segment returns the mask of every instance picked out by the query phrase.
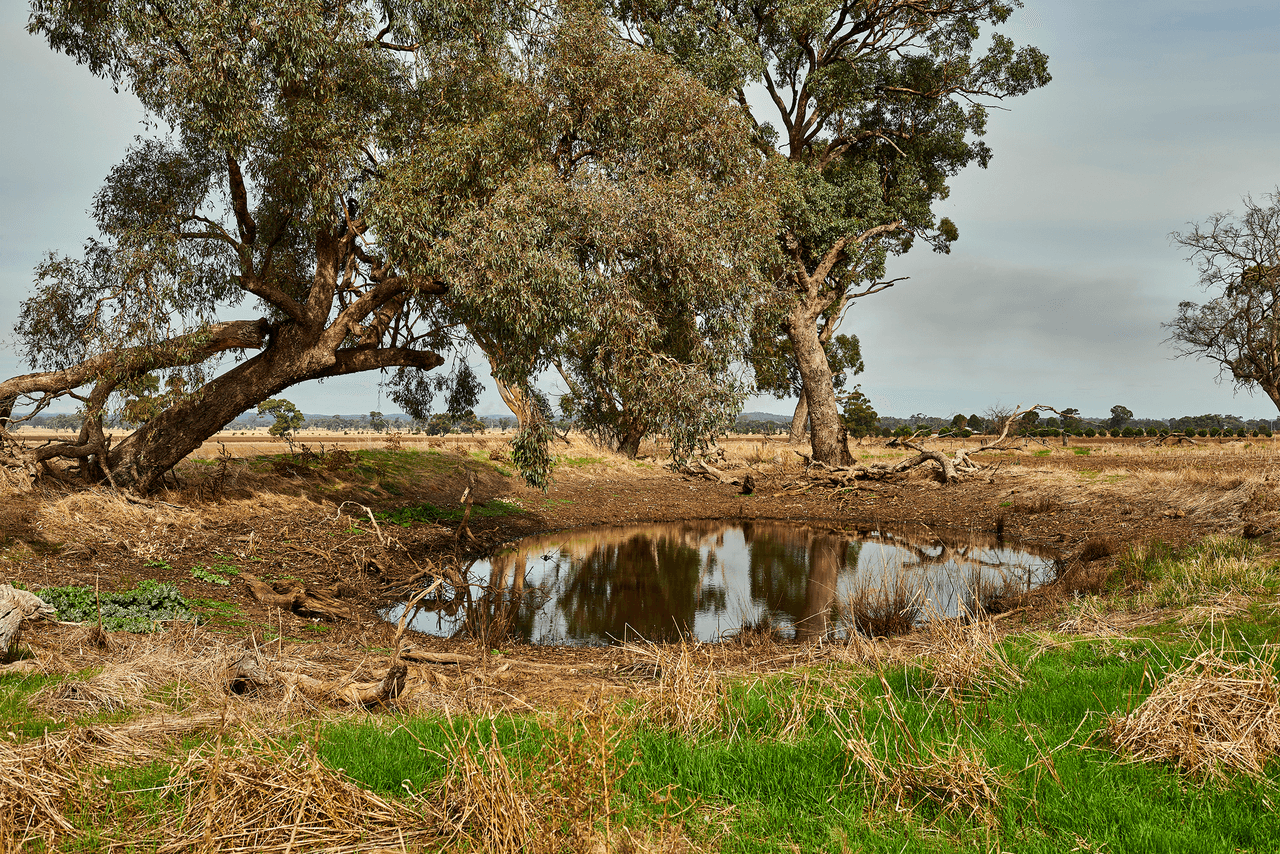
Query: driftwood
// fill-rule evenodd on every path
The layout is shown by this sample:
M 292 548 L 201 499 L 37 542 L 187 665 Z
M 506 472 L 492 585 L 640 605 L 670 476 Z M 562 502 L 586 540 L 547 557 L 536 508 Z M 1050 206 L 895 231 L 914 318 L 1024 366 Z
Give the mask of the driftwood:
M 960 448 L 950 458 L 938 451 L 926 448 L 918 442 L 922 438 L 919 433 L 908 437 L 896 437 L 887 444 L 892 447 L 904 447 L 917 452 L 916 456 L 893 463 L 854 464 L 849 466 L 833 466 L 812 460 L 809 456 L 797 451 L 811 471 L 815 468 L 820 469 L 822 479 L 836 485 L 850 485 L 857 480 L 879 480 L 902 473 L 926 463 L 934 464 L 942 481 L 949 484 L 957 482 L 963 475 L 976 473 L 987 468 L 971 460 L 972 455 L 988 451 L 1013 450 L 1009 440 L 1009 430 L 1020 416 L 1031 411 L 1059 411 L 1046 405 L 1036 405 L 1031 407 L 1016 407 L 1012 413 L 1003 417 L 999 435 L 992 441 L 975 448 Z
M 241 573 L 240 577 L 245 583 L 254 599 L 265 605 L 277 607 L 307 618 L 318 618 L 332 620 L 347 620 L 351 618 L 351 611 L 332 593 L 293 583 L 286 584 L 284 590 L 278 590 L 275 586 L 247 573 Z
M 407 666 L 402 662 L 395 660 L 381 679 L 371 682 L 352 682 L 344 680 L 322 680 L 302 674 L 278 673 L 277 676 L 281 682 L 313 696 L 318 696 L 347 705 L 369 707 L 384 705 L 402 692 L 407 678 Z
M 1171 444 L 1177 444 L 1188 443 L 1194 445 L 1198 444 L 1193 438 L 1183 433 L 1170 433 L 1143 442 L 1142 445 L 1162 445 L 1167 442 Z
M 727 474 L 723 471 L 709 463 L 704 459 L 697 459 L 683 465 L 672 464 L 672 468 L 682 474 L 703 477 L 727 485 L 740 486 L 742 481 Z
M 0 656 L 4 656 L 10 648 L 18 642 L 22 625 L 25 621 L 43 618 L 52 618 L 56 613 L 56 609 L 32 593 L 3 583 L 0 587 Z

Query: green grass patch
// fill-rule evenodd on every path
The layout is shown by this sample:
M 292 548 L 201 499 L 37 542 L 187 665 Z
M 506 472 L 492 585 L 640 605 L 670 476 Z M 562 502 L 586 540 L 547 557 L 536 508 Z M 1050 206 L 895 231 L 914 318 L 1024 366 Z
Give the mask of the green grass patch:
M 659 828 L 676 816 L 684 835 L 719 852 L 969 850 L 1150 852 L 1220 852 L 1276 850 L 1280 817 L 1270 806 L 1280 773 L 1274 762 L 1265 781 L 1239 777 L 1217 785 L 1188 779 L 1166 764 L 1133 762 L 1114 753 L 1102 732 L 1107 716 L 1130 711 L 1195 649 L 1176 628 L 1146 639 L 1019 636 L 1000 648 L 1024 679 L 1020 684 L 972 691 L 951 703 L 930 690 L 933 677 L 919 666 L 892 667 L 878 674 L 832 666 L 731 685 L 718 696 L 719 719 L 697 736 L 676 729 L 634 703 L 620 708 L 610 784 L 615 806 L 631 828 Z M 556 765 L 574 723 L 556 717 L 479 719 L 424 717 L 390 722 L 344 721 L 322 731 L 317 754 L 370 789 L 392 795 L 430 791 L 447 775 L 447 758 L 460 742 L 475 750 L 496 742 L 524 774 L 536 774 L 539 763 Z M 964 793 L 945 782 L 966 762 L 973 763 L 997 797 L 980 812 L 951 809 L 948 801 Z M 866 756 L 892 773 L 880 784 Z M 851 739 L 863 739 L 869 755 L 850 749 Z
M 1051 455 L 1052 451 L 1049 449 L 1045 449 L 1041 450 L 1034 451 L 1035 457 L 1047 457 Z
M 1210 597 L 1224 594 L 1255 595 L 1275 589 L 1280 581 L 1280 566 L 1257 541 L 1227 536 L 1210 536 L 1191 546 L 1176 550 L 1159 543 L 1133 549 L 1121 558 L 1117 573 L 1129 583 L 1140 582 L 1145 586 L 1136 598 L 1139 606 L 1178 607 L 1194 604 Z
M 159 622 L 176 620 L 198 622 L 197 616 L 174 585 L 144 579 L 131 590 L 112 592 L 99 592 L 89 586 L 70 586 L 44 589 L 37 594 L 58 610 L 58 619 L 67 622 L 97 622 L 100 613 L 103 628 L 108 631 L 150 632 L 159 629 Z
M 63 676 L 47 676 L 38 674 L 26 675 L 0 675 L 0 740 L 8 741 L 23 740 L 39 736 L 45 732 L 64 728 L 68 724 L 66 720 L 48 718 L 32 710 L 28 704 L 29 697 L 38 690 L 62 681 Z
M 393 510 L 375 512 L 375 516 L 382 521 L 402 526 L 409 526 L 415 522 L 434 523 L 460 522 L 466 509 L 461 505 L 441 508 L 429 503 L 423 503 Z M 517 505 L 499 500 L 493 500 L 483 504 L 472 505 L 471 519 L 490 518 L 521 514 L 525 511 Z
M 1091 453 L 1091 448 L 1075 447 L 1072 452 L 1077 456 L 1089 456 Z
M 575 457 L 567 456 L 558 456 L 555 464 L 570 467 L 583 467 L 604 462 L 604 457 L 588 456 Z

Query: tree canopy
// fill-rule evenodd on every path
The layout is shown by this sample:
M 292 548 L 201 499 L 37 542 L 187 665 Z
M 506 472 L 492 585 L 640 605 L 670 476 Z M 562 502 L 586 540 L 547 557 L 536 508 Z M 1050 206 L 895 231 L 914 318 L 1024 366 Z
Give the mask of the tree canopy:
M 1200 286 L 1214 296 L 1202 305 L 1188 300 L 1180 303 L 1175 319 L 1164 326 L 1171 331 L 1169 340 L 1181 356 L 1203 357 L 1218 364 L 1221 375 L 1229 375 L 1239 388 L 1260 388 L 1280 409 L 1280 312 L 1276 309 L 1280 296 L 1280 187 L 1257 202 L 1249 196 L 1244 199 L 1245 212 L 1238 218 L 1230 212 L 1216 214 L 1202 225 L 1196 224 L 1189 232 L 1172 234 L 1173 241 L 1191 251 L 1188 258 L 1198 269 Z
M 970 163 L 986 166 L 992 153 L 982 141 L 990 102 L 1024 94 L 1049 82 L 1046 56 L 1034 47 L 1019 48 L 996 30 L 1020 4 L 1014 0 L 941 0 L 925 4 L 900 0 L 770 0 L 748 4 L 733 0 L 613 0 L 614 13 L 630 27 L 633 39 L 670 55 L 712 88 L 734 96 L 752 122 L 754 143 L 777 165 L 783 221 L 778 233 L 784 256 L 771 271 L 774 321 L 761 326 L 763 346 L 773 348 L 779 331 L 788 338 L 800 373 L 813 429 L 814 457 L 835 464 L 847 458 L 832 377 L 823 347 L 849 302 L 891 286 L 884 278 L 887 256 L 907 251 L 919 239 L 944 252 L 959 234 L 953 223 L 935 216 L 932 205 L 949 194 L 949 179 Z M 759 110 L 747 93 L 753 86 L 764 89 L 769 106 Z
M 40 409 L 60 396 L 76 395 L 87 416 L 78 439 L 18 454 L 31 467 L 58 456 L 82 459 L 87 473 L 144 491 L 208 436 L 240 414 L 299 382 L 370 370 L 392 370 L 392 396 L 412 414 L 450 384 L 429 375 L 471 341 L 497 342 L 500 377 L 515 383 L 587 346 L 610 357 L 618 377 L 661 375 L 685 385 L 665 402 L 664 425 L 707 425 L 699 403 L 741 355 L 777 225 L 764 161 L 738 108 L 662 56 L 620 39 L 612 23 L 585 4 L 538 6 L 493 0 L 462 4 L 400 0 L 320 4 L 299 0 L 259 3 L 32 0 L 30 27 L 53 47 L 138 96 L 158 131 L 139 140 L 107 177 L 92 206 L 99 232 L 80 257 L 48 257 L 16 326 L 34 373 L 0 382 L 0 419 L 25 400 Z M 122 386 L 155 371 L 176 393 L 141 428 L 112 446 L 101 430 L 109 399 Z M 697 428 L 675 432 L 678 442 L 694 443 Z M 525 452 L 519 458 L 546 463 L 546 453 Z

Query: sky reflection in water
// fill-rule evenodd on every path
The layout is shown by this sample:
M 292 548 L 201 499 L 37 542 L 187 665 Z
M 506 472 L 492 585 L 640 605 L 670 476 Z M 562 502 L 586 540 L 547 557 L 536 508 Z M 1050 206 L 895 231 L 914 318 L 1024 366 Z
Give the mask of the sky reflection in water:
M 876 591 L 900 577 L 924 611 L 951 615 L 1005 585 L 1021 592 L 1051 579 L 1055 560 L 1051 553 L 1012 548 L 990 536 L 931 529 L 869 527 L 832 530 L 782 522 L 734 521 L 695 521 L 568 530 L 531 537 L 471 566 L 472 621 L 509 623 L 513 637 L 536 643 L 600 644 L 626 639 L 670 640 L 682 635 L 713 642 L 765 617 L 785 636 L 806 639 L 844 631 L 841 604 L 864 588 Z M 464 596 L 425 600 L 409 624 L 416 631 L 443 636 L 465 634 L 468 628 Z M 384 617 L 397 622 L 404 608 L 396 605 Z

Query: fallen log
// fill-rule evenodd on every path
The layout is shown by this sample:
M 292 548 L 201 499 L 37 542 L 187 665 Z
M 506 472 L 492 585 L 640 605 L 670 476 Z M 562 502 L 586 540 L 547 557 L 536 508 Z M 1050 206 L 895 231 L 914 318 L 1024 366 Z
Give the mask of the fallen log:
M 335 595 L 303 585 L 287 584 L 285 591 L 277 590 L 275 586 L 252 575 L 242 572 L 240 576 L 255 600 L 270 607 L 278 607 L 306 618 L 318 618 L 332 620 L 351 620 L 351 611 Z
M 23 622 L 44 618 L 52 618 L 56 613 L 56 609 L 34 594 L 27 591 L 18 589 L 8 584 L 1 584 L 0 589 L 0 656 L 4 656 L 19 640 Z
M 384 705 L 399 696 L 405 686 L 408 669 L 404 663 L 397 660 L 388 669 L 381 679 L 371 682 L 351 682 L 343 680 L 322 680 L 302 674 L 278 673 L 278 678 L 287 685 L 297 688 L 305 693 L 353 706 L 370 707 Z

